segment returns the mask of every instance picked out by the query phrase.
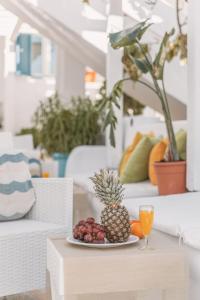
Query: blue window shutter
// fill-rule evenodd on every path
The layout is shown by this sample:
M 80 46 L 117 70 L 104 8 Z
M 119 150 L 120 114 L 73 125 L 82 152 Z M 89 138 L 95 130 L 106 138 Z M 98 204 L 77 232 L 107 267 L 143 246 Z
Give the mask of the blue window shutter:
M 26 75 L 31 75 L 31 35 L 29 34 L 21 34 L 17 37 L 16 44 L 16 70 L 17 74 Z

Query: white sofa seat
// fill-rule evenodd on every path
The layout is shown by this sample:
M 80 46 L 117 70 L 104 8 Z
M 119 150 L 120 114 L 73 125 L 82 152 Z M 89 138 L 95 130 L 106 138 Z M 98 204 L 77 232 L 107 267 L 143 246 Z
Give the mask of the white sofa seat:
M 143 181 L 143 182 L 128 184 L 124 184 L 124 189 L 125 187 L 124 193 L 124 197 L 127 198 L 132 198 L 136 197 L 137 198 L 151 196 L 156 196 L 158 195 L 158 191 L 156 186 L 152 185 L 149 181 Z M 73 178 L 75 184 L 76 184 L 85 190 L 85 192 L 94 195 L 94 191 L 93 184 L 89 177 L 95 175 L 93 174 L 85 174 L 83 175 L 74 175 Z
M 200 250 L 200 226 L 196 227 L 195 225 L 195 227 L 186 229 L 184 231 L 182 234 L 183 243 L 189 246 L 190 247 L 194 248 L 198 250 Z
M 34 220 L 22 219 L 21 220 L 5 222 L 0 223 L 0 242 L 6 239 L 20 238 L 27 237 L 27 234 L 41 234 L 41 232 L 45 234 L 52 233 L 57 232 L 55 231 L 64 232 L 66 231 L 66 226 L 61 226 L 56 224 L 43 222 L 39 222 Z
M 195 228 L 200 228 L 200 219 L 199 215 L 200 209 L 200 192 L 192 192 L 194 193 L 189 193 L 174 195 L 154 197 L 143 198 L 125 199 L 124 203 L 128 209 L 131 215 L 138 217 L 139 211 L 139 206 L 145 204 L 150 204 L 154 206 L 155 211 L 154 224 L 154 228 L 171 235 L 176 236 L 183 236 L 191 231 Z M 192 246 L 192 242 L 190 239 L 190 246 Z

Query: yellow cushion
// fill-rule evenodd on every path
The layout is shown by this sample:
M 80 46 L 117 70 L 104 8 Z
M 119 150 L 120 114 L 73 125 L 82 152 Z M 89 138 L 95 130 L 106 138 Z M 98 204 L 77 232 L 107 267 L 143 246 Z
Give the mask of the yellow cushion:
M 153 185 L 157 185 L 157 180 L 154 167 L 154 163 L 157 162 L 162 161 L 164 159 L 166 148 L 167 150 L 167 145 L 166 140 L 163 140 L 158 143 L 152 148 L 149 159 L 149 178 L 151 182 Z
M 124 152 L 121 160 L 119 166 L 119 172 L 120 176 L 122 174 L 129 159 L 132 153 L 136 147 L 138 143 L 139 143 L 143 136 L 140 132 L 137 132 L 133 140 L 132 144 L 128 147 L 127 148 Z

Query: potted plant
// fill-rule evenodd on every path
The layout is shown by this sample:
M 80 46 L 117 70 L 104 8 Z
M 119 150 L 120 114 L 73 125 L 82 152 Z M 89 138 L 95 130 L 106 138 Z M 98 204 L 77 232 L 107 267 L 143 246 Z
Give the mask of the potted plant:
M 59 98 L 57 93 L 52 96 L 41 102 L 39 106 L 34 115 L 34 125 L 37 130 L 38 134 L 38 138 L 40 146 L 46 150 L 54 159 L 58 161 L 59 171 L 59 177 L 63 177 L 65 172 L 66 163 L 70 149 L 70 136 L 67 134 L 70 130 L 70 126 L 72 119 L 72 113 L 64 107 Z
M 147 20 L 138 24 L 134 27 L 116 33 L 112 33 L 109 35 L 111 46 L 115 49 L 124 48 L 124 54 L 123 61 L 126 68 L 130 67 L 129 73 L 130 77 L 123 79 L 116 83 L 113 89 L 112 94 L 109 99 L 108 103 L 102 104 L 110 109 L 107 114 L 111 111 L 111 117 L 106 125 L 110 125 L 111 133 L 110 135 L 111 139 L 111 144 L 114 145 L 113 140 L 113 127 L 114 129 L 117 121 L 113 116 L 113 105 L 119 106 L 119 98 L 122 92 L 122 82 L 126 80 L 132 80 L 147 87 L 154 92 L 161 104 L 164 118 L 166 126 L 169 144 L 168 149 L 167 161 L 155 163 L 155 167 L 158 180 L 159 194 L 166 194 L 181 193 L 186 191 L 186 161 L 180 161 L 178 152 L 168 101 L 164 83 L 164 69 L 167 58 L 167 48 L 170 37 L 174 34 L 174 29 L 169 33 L 165 33 L 154 59 L 151 56 L 149 46 L 141 41 L 144 34 L 152 24 L 150 24 Z M 142 75 L 148 75 L 152 81 L 152 85 L 141 79 Z
M 83 98 L 79 97 L 71 100 L 71 105 L 67 108 L 61 101 L 57 93 L 56 94 L 41 102 L 34 115 L 34 128 L 36 128 L 38 144 L 48 152 L 54 159 L 58 161 L 59 169 L 59 177 L 64 177 L 67 160 L 69 154 L 74 148 L 80 145 L 89 145 L 96 144 L 101 133 L 101 115 L 96 107 L 96 103 L 94 103 L 88 98 Z

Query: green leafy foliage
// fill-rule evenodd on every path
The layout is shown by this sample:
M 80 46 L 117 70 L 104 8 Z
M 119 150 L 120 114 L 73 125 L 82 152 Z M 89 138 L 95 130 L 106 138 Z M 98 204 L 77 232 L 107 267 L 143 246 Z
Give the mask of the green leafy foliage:
M 71 133 L 73 138 L 72 137 L 71 147 L 72 149 L 79 145 L 90 145 L 97 144 L 99 141 L 101 133 L 103 113 L 101 115 L 98 110 L 97 111 L 96 102 L 92 102 L 89 98 L 83 98 L 79 97 L 77 98 L 73 98 L 72 101 L 72 105 L 71 109 L 70 109 L 73 115 L 73 122 L 72 129 Z
M 135 62 L 135 63 L 139 70 L 144 74 L 148 73 L 149 71 L 149 66 L 146 61 L 145 59 L 137 59 L 136 57 Z
M 105 81 L 99 92 L 102 98 L 98 101 L 97 106 L 97 110 L 98 110 L 100 114 L 104 114 L 103 130 L 105 131 L 105 130 L 108 126 L 110 127 L 110 131 L 109 136 L 111 145 L 115 148 L 115 137 L 114 132 L 116 127 L 117 121 L 114 108 L 116 107 L 119 109 L 120 107 L 119 102 L 120 96 L 121 98 L 122 92 L 121 83 L 119 82 L 116 84 L 112 91 L 111 95 L 107 96 L 106 89 L 106 84 Z
M 142 73 L 143 71 L 147 73 L 148 71 L 148 67 L 144 59 L 144 54 L 147 54 L 148 52 L 148 45 L 146 44 L 141 43 L 141 48 L 136 44 L 131 45 L 124 48 L 124 54 L 122 58 L 122 61 L 124 65 L 126 73 L 130 76 L 133 81 L 135 81 L 139 80 L 142 75 Z
M 147 24 L 148 19 L 144 21 L 131 28 L 126 29 L 122 31 L 114 33 L 111 33 L 109 36 L 110 42 L 112 47 L 115 49 L 132 45 L 133 44 L 140 40 L 144 34 L 151 24 Z
M 56 152 L 64 153 L 68 154 L 74 148 L 79 145 L 95 144 L 98 137 L 101 132 L 101 115 L 99 115 L 95 104 L 88 98 L 78 98 L 72 100 L 72 106 L 68 108 L 65 107 L 60 100 L 57 93 L 44 101 L 41 102 L 40 105 L 34 115 L 34 123 L 38 133 L 38 141 L 41 146 L 46 149 L 49 154 L 52 154 Z
M 133 111 L 133 114 L 136 115 L 141 114 L 143 109 L 144 109 L 144 106 L 134 99 L 124 94 L 123 95 L 122 86 L 123 80 L 122 80 L 118 82 L 117 82 L 114 87 L 110 96 L 107 96 L 106 89 L 106 82 L 104 82 L 99 92 L 101 97 L 99 101 L 97 103 L 97 109 L 101 115 L 102 113 L 103 115 L 103 132 L 108 126 L 110 129 L 109 136 L 110 142 L 113 147 L 115 147 L 115 136 L 114 132 L 116 127 L 117 121 L 117 119 L 115 115 L 115 108 L 121 109 L 120 108 L 119 102 L 121 97 L 125 98 L 124 99 L 124 113 L 128 115 L 128 110 L 130 107 Z
M 38 135 L 39 143 L 42 147 L 46 149 L 49 154 L 52 154 L 56 152 L 65 153 L 69 153 L 71 149 L 70 133 L 73 115 L 69 110 L 65 109 L 58 96 L 58 94 L 56 94 L 41 102 L 34 116 L 34 122 L 35 126 L 38 131 Z

